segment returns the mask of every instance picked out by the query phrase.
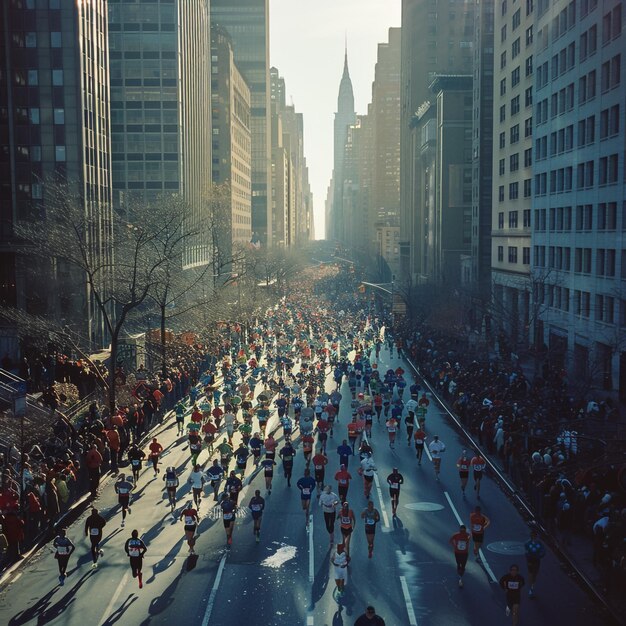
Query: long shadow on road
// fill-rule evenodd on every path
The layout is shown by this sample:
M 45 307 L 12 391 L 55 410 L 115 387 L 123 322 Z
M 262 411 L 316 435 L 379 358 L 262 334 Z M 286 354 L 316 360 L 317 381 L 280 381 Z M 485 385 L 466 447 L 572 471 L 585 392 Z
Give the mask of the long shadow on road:
M 329 550 L 317 571 L 315 575 L 311 593 L 311 603 L 309 609 L 310 611 L 314 610 L 316 604 L 323 596 L 327 587 L 329 580 L 330 550 Z
M 175 593 L 182 576 L 188 569 L 188 564 L 186 559 L 179 573 L 172 581 L 162 592 L 160 595 L 152 600 L 148 609 L 148 612 L 150 616 L 143 621 L 140 626 L 148 626 L 153 618 L 162 613 L 170 607 L 175 600 Z
M 102 624 L 102 626 L 111 626 L 117 622 L 122 619 L 123 615 L 138 598 L 132 591 L 119 608 L 114 611 Z

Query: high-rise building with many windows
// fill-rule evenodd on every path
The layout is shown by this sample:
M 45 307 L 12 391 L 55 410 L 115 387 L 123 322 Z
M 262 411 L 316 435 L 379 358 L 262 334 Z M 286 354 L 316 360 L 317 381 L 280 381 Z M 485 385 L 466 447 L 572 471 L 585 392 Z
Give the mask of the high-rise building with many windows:
M 111 263 L 111 169 L 109 115 L 109 67 L 107 43 L 107 9 L 105 0 L 82 2 L 19 0 L 4 0 L 0 6 L 0 47 L 3 51 L 0 74 L 0 304 L 16 306 L 30 313 L 43 316 L 59 326 L 68 326 L 80 335 L 82 341 L 91 341 L 94 348 L 102 346 L 106 339 L 106 333 L 84 276 L 52 259 L 45 269 L 22 253 L 14 230 L 22 221 L 45 220 L 53 188 L 46 184 L 53 179 L 67 182 L 75 200 L 84 206 L 85 215 L 98 214 L 98 219 L 90 240 L 92 253 L 106 263 Z M 17 352 L 17 341 L 9 328 L 0 341 L 0 352 Z
M 270 189 L 271 191 L 271 131 L 269 41 L 269 0 L 211 0 L 211 22 L 226 29 L 231 36 L 236 64 L 249 86 L 251 93 L 252 169 L 252 223 L 253 239 L 264 245 L 271 245 L 271 227 L 272 223 Z
M 492 201 L 492 309 L 495 325 L 512 350 L 519 345 L 527 345 L 530 314 L 530 237 L 533 151 L 534 52 L 535 25 L 534 0 L 501 0 L 495 5 L 494 24 L 493 138 Z
M 596 384 L 607 390 L 619 388 L 622 398 L 626 395 L 626 184 L 625 174 L 626 142 L 626 39 L 623 2 L 616 0 L 541 0 L 537 5 L 535 23 L 535 89 L 533 223 L 532 241 L 533 311 L 536 342 L 545 349 L 553 365 L 568 366 L 581 389 Z
M 198 227 L 206 210 L 206 186 L 211 179 L 210 45 L 210 17 L 208 0 L 159 2 L 148 3 L 124 0 L 108 0 L 111 82 L 111 117 L 114 201 L 117 208 L 122 208 L 134 196 L 146 201 L 169 194 L 180 194 L 190 207 L 194 227 Z M 183 263 L 185 267 L 205 265 L 209 260 L 211 248 L 199 238 L 187 243 Z

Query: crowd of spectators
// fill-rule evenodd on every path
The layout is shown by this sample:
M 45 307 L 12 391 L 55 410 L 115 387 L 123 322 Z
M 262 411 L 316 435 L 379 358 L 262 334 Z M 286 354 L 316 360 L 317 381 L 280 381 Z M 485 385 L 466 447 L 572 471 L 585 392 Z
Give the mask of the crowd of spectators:
M 593 545 L 593 559 L 605 587 L 615 592 L 626 584 L 626 471 L 618 455 L 613 457 L 616 447 L 608 447 L 597 434 L 600 425 L 620 420 L 619 411 L 609 396 L 601 400 L 596 395 L 577 402 L 571 393 L 565 372 L 546 363 L 536 375 L 527 375 L 519 360 L 499 357 L 486 350 L 481 354 L 471 352 L 462 340 L 439 331 L 418 331 L 406 323 L 396 327 L 406 353 L 483 447 L 524 494 L 537 515 L 566 550 L 574 537 L 587 537 Z
M 51 532 L 59 518 L 80 498 L 88 493 L 96 497 L 101 476 L 126 464 L 126 451 L 132 442 L 138 442 L 198 381 L 203 372 L 214 367 L 231 346 L 229 340 L 217 337 L 203 345 L 172 344 L 168 348 L 165 371 L 151 372 L 143 364 L 134 372 L 125 372 L 121 364 L 118 370 L 123 382 L 132 381 L 132 387 L 126 395 L 120 392 L 120 397 L 131 397 L 129 401 L 120 403 L 112 413 L 103 403 L 91 402 L 86 413 L 74 422 L 58 411 L 60 400 L 52 385 L 45 387 L 41 399 L 53 416 L 51 432 L 46 440 L 28 444 L 22 468 L 20 452 L 13 446 L 0 457 L 1 480 L 0 485 L 0 565 L 12 564 L 43 532 Z M 55 380 L 75 374 L 77 361 L 62 361 L 62 367 L 55 367 Z M 33 383 L 32 372 L 24 361 L 18 375 L 30 376 Z M 3 366 L 12 365 L 4 359 Z

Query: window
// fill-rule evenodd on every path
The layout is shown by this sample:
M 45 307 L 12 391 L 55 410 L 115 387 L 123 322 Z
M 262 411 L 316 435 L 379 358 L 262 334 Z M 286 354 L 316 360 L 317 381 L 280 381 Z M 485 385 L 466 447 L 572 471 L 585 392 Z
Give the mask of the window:
M 526 228 L 530 228 L 531 224 L 531 210 L 529 209 L 524 209 L 523 212 L 523 227 Z
M 515 246 L 509 246 L 508 249 L 508 259 L 509 263 L 517 264 L 518 260 L 518 248 Z
M 523 182 L 523 190 L 524 198 L 527 198 L 531 197 L 532 193 L 532 179 L 525 179 Z
M 505 147 L 505 143 L 506 141 L 505 136 L 505 132 L 501 132 L 499 136 L 499 145 L 500 149 L 506 148 Z
M 522 263 L 525 265 L 530 265 L 530 247 L 523 247 L 522 250 L 523 254 L 522 255 Z
M 518 197 L 518 193 L 519 183 L 517 182 L 511 182 L 513 183 L 509 183 L 509 199 L 517 199 Z
M 617 202 L 609 202 L 607 203 L 602 203 L 598 204 L 597 213 L 598 230 L 615 230 L 617 221 Z M 624 267 L 625 271 L 626 267 Z
M 512 59 L 515 59 L 520 53 L 520 39 L 519 37 L 513 42 L 512 47 L 512 52 L 511 50 Z
M 66 160 L 66 147 L 64 146 L 55 146 L 55 161 L 58 162 L 65 162 Z
M 601 248 L 596 250 L 596 273 L 598 276 L 615 277 L 616 255 L 616 249 L 603 249 Z
M 510 211 L 508 216 L 509 222 L 509 228 L 517 228 L 518 226 L 518 211 Z
M 37 46 L 37 36 L 36 32 L 27 32 L 25 35 L 25 47 L 28 48 L 36 48 Z
M 506 50 L 501 53 L 500 64 L 500 69 L 502 69 L 506 67 Z
M 530 27 L 526 29 L 526 47 L 528 47 L 532 45 L 533 41 L 533 26 L 530 26 Z
M 53 69 L 52 72 L 52 85 L 55 86 L 63 86 L 64 82 L 64 74 L 62 69 Z
M 524 150 L 524 167 L 531 167 L 532 165 L 532 148 L 529 148 Z
M 54 31 L 50 33 L 50 47 L 53 48 L 60 48 L 62 47 L 62 43 L 61 32 L 58 32 Z
M 512 87 L 515 87 L 520 81 L 520 68 L 519 66 L 513 70 L 511 74 Z
M 31 124 L 35 124 L 36 125 L 40 123 L 40 109 L 38 108 L 30 108 L 29 111 L 29 120 Z
M 501 123 L 505 121 L 506 117 L 506 105 L 502 105 L 500 108 L 499 116 L 500 122 Z
M 525 91 L 525 107 L 531 107 L 533 103 L 533 90 L 532 86 L 528 87 Z
M 506 78 L 502 78 L 500 82 L 500 95 L 502 96 L 506 94 Z
M 64 108 L 55 108 L 53 112 L 53 117 L 55 126 L 56 125 L 63 125 L 65 122 Z
M 503 158 L 499 160 L 499 175 L 501 176 L 505 174 L 505 159 Z
M 591 274 L 591 248 L 575 248 L 574 263 L 574 271 L 578 273 L 582 273 Z
M 509 163 L 509 170 L 512 172 L 517 171 L 519 168 L 519 153 L 515 153 L 511 155 L 510 154 Z
M 498 227 L 499 229 L 503 229 L 504 227 L 504 212 L 499 212 L 498 215 Z
M 526 59 L 525 64 L 525 76 L 528 77 L 533 74 L 533 59 L 532 55 Z
M 504 254 L 504 247 L 502 246 L 498 246 L 497 253 L 497 257 L 499 262 L 503 262 Z
M 520 25 L 521 21 L 521 8 L 520 8 L 513 14 L 512 23 L 512 30 L 516 30 Z
M 524 126 L 524 137 L 528 137 L 532 136 L 532 117 L 525 119 Z
M 27 78 L 27 82 L 28 86 L 38 86 L 38 70 L 28 70 Z
M 519 95 L 514 97 L 511 101 L 511 114 L 512 116 L 518 114 L 520 109 L 520 99 Z
M 501 43 L 505 41 L 507 36 L 507 26 L 505 23 L 501 28 Z
M 513 144 L 518 142 L 519 140 L 519 124 L 515 124 L 517 125 L 512 126 L 510 130 L 510 143 Z
M 618 170 L 619 160 L 618 154 L 613 154 L 605 157 L 601 157 L 599 161 L 599 185 L 613 184 L 617 183 L 619 174 Z
M 498 198 L 499 202 L 503 202 L 505 194 L 503 185 L 499 186 L 498 194 Z
M 616 135 L 619 133 L 620 123 L 620 116 L 619 111 L 620 105 L 617 104 L 609 108 L 605 109 L 601 112 L 600 127 L 600 139 L 602 140 L 608 137 Z
M 592 230 L 593 220 L 593 205 L 589 204 L 584 205 L 578 205 L 576 208 L 576 231 L 588 230 Z

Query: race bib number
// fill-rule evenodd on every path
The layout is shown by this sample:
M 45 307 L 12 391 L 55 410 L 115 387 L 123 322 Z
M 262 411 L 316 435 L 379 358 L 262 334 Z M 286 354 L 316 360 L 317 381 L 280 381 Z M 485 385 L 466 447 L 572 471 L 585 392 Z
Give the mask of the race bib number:
M 225 520 L 229 520 L 233 518 L 233 513 L 231 512 L 224 512 L 223 516 Z
M 135 466 L 139 466 L 140 464 L 140 460 L 136 459 L 133 459 L 132 461 L 132 465 Z
M 166 482 L 166 486 L 169 488 L 177 487 L 176 486 L 176 481 L 174 480 L 167 480 Z
M 520 588 L 519 583 L 520 582 L 514 581 L 509 581 L 507 586 L 509 590 L 517 590 Z
M 310 495 L 311 491 L 311 489 L 309 488 L 303 488 L 302 490 L 302 494 L 305 495 Z
M 396 483 L 392 482 L 390 486 L 391 486 L 392 489 L 398 489 L 399 487 L 399 483 L 395 482 Z
M 95 536 L 99 535 L 100 533 L 100 529 L 96 528 L 91 528 L 90 531 L 90 535 Z
M 457 541 L 457 549 L 458 551 L 462 551 L 466 550 L 467 546 L 467 542 L 465 541 Z
M 366 520 L 366 524 L 371 526 L 375 525 L 376 521 L 375 519 L 371 518 L 367 518 Z
M 63 556 L 69 554 L 69 548 L 65 546 L 58 546 L 56 549 L 58 555 L 62 555 Z
M 129 555 L 132 557 L 139 557 L 140 555 L 140 550 L 137 548 L 129 548 Z
M 185 525 L 194 525 L 195 523 L 195 518 L 192 516 L 186 515 L 185 518 Z
M 251 504 L 251 510 L 255 512 L 257 512 L 261 511 L 261 505 L 257 504 L 253 504 L 252 506 Z
M 482 532 L 482 525 L 480 524 L 473 524 L 472 527 L 472 531 L 476 533 L 478 533 Z

